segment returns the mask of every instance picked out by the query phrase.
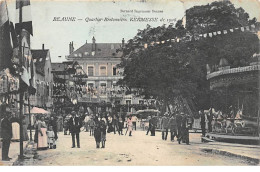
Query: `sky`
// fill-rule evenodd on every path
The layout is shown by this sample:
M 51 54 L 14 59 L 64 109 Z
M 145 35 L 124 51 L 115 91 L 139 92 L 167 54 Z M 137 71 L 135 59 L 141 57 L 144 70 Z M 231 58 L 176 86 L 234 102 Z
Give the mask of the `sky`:
M 31 9 L 33 28 L 33 35 L 31 38 L 31 45 L 32 49 L 41 49 L 43 43 L 45 44 L 45 48 L 50 50 L 51 58 L 52 62 L 60 62 L 66 60 L 65 56 L 69 55 L 69 43 L 73 41 L 75 50 L 87 42 L 91 44 L 93 35 L 95 38 L 97 43 L 121 43 L 122 39 L 128 40 L 134 37 L 139 29 L 144 29 L 148 23 L 153 27 L 156 27 L 165 24 L 167 25 L 175 21 L 183 18 L 185 10 L 195 5 L 204 5 L 213 1 L 210 0 L 146 0 L 146 2 L 142 2 L 131 0 L 123 0 L 119 1 L 105 0 L 102 1 L 94 0 L 95 1 L 87 0 L 31 0 Z M 243 7 L 249 14 L 251 18 L 256 17 L 260 22 L 260 0 L 232 0 L 236 7 Z M 8 0 L 8 5 L 9 17 L 11 21 L 16 21 L 15 0 Z M 97 18 L 124 18 L 128 21 L 115 22 L 107 21 L 96 21 L 86 22 L 86 18 L 96 19 Z M 158 18 L 158 21 L 144 22 L 136 22 L 130 21 L 130 17 L 141 17 Z M 76 21 L 53 21 L 55 17 L 76 17 Z M 135 12 L 124 13 L 120 10 L 138 10 Z M 152 12 L 152 10 L 159 11 L 163 11 L 162 13 Z M 139 11 L 145 11 L 150 10 L 150 13 Z

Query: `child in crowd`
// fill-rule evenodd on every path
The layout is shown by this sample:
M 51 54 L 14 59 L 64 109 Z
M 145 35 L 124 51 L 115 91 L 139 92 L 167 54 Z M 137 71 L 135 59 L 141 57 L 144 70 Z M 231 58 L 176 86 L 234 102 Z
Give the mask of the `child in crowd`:
M 47 132 L 48 141 L 48 145 L 50 149 L 56 149 L 56 145 L 55 136 L 53 129 L 52 125 L 51 127 L 50 125 L 49 128 Z

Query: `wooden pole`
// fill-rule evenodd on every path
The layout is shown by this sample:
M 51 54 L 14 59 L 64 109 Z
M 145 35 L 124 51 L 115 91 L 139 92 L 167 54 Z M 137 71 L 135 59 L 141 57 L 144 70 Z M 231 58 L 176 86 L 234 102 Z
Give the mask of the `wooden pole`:
M 20 152 L 19 159 L 22 160 L 23 158 L 23 128 L 22 124 L 23 116 L 23 99 L 22 82 L 22 72 L 23 60 L 22 43 L 22 29 L 21 29 L 19 39 L 19 52 L 20 56 L 19 61 L 20 61 L 21 69 L 19 72 L 20 76 L 19 77 L 19 94 L 20 116 Z M 20 1 L 19 8 L 19 23 L 21 28 L 22 28 L 22 2 L 24 1 Z

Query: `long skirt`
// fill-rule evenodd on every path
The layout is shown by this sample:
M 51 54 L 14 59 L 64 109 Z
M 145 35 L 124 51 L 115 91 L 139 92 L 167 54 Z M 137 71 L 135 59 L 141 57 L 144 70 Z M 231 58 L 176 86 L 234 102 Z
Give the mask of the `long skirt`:
M 101 132 L 101 141 L 106 141 L 106 132 Z
M 57 130 L 58 132 L 62 132 L 63 131 L 62 124 L 59 120 L 57 123 Z
M 27 125 L 23 125 L 23 139 L 24 141 L 28 141 L 29 139 L 28 133 L 27 130 Z
M 47 129 L 45 128 L 41 128 L 41 131 L 43 135 L 42 137 L 40 132 L 38 132 L 38 141 L 37 148 L 47 148 L 48 147 L 47 140 L 47 134 L 46 133 Z
M 94 137 L 96 142 L 101 142 L 101 130 L 99 129 L 95 129 L 94 132 Z
M 129 125 L 128 128 L 128 132 L 130 132 L 131 131 L 132 133 L 132 127 L 133 129 L 132 125 Z
M 20 138 L 20 127 L 18 123 L 17 122 L 13 122 L 15 123 L 12 123 L 12 140 L 19 140 Z

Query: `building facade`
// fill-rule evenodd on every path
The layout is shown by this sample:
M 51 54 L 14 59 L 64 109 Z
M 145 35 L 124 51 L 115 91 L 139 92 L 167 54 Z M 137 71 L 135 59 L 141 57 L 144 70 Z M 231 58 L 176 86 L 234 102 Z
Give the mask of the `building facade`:
M 33 59 L 35 64 L 35 77 L 36 93 L 32 96 L 31 97 L 31 104 L 35 106 L 47 109 L 51 109 L 53 104 L 52 98 L 53 88 L 53 77 L 51 65 L 51 60 L 50 51 L 49 49 L 45 49 L 43 44 L 41 49 L 39 49 L 31 50 Z
M 123 70 L 116 66 L 121 63 L 121 58 L 123 54 L 122 50 L 125 43 L 123 38 L 122 43 L 97 43 L 94 37 L 92 39 L 92 43 L 86 43 L 76 50 L 74 52 L 73 42 L 69 44 L 69 54 L 66 58 L 68 60 L 77 61 L 89 78 L 85 79 L 86 84 L 83 88 L 83 93 L 78 99 L 79 102 L 99 103 L 110 104 L 112 108 L 117 105 L 129 105 L 128 112 L 134 112 L 130 105 L 135 104 L 142 104 L 145 102 L 139 97 L 137 97 L 132 94 L 126 94 L 127 90 L 124 88 L 117 85 L 118 80 L 123 78 Z

